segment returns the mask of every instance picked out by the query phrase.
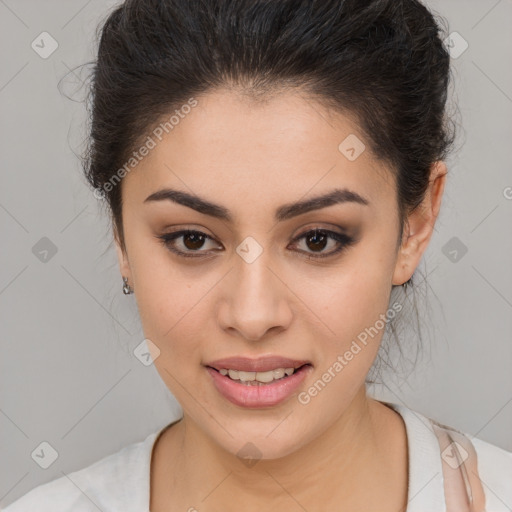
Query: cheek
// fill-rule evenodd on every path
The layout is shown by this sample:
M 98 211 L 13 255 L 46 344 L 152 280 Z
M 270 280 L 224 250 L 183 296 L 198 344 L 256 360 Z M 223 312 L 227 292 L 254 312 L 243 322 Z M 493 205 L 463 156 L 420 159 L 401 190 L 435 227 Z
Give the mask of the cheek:
M 313 322 L 315 313 L 323 326 L 322 331 L 326 336 L 342 344 L 346 343 L 367 328 L 371 327 L 387 311 L 390 296 L 393 258 L 388 247 L 375 248 L 371 247 L 355 251 L 338 266 L 324 273 L 302 273 L 293 277 L 294 288 L 309 310 L 308 316 Z M 372 254 L 380 254 L 387 255 L 386 257 L 377 258 Z
M 203 317 L 205 304 L 208 300 L 208 293 L 214 284 L 214 279 L 196 280 L 192 283 L 178 273 L 169 272 L 169 267 L 166 267 L 166 272 L 161 275 L 156 271 L 148 272 L 146 281 L 143 286 L 139 286 L 136 294 L 136 298 L 141 320 L 145 335 L 159 344 L 162 344 L 165 350 L 173 349 L 180 350 L 184 345 L 193 348 L 194 340 L 204 335 L 207 319 Z M 186 344 L 177 342 L 184 339 L 188 340 Z
M 176 263 L 164 248 L 152 246 L 146 250 L 138 250 L 135 243 L 131 256 L 131 264 L 136 289 L 135 296 L 141 322 L 145 337 L 151 340 L 161 352 L 155 364 L 163 364 L 170 368 L 178 368 L 178 362 L 193 355 L 199 342 L 207 328 L 207 320 L 204 316 L 205 306 L 210 299 L 212 289 L 218 279 L 216 275 L 202 274 L 203 278 L 198 278 L 198 270 L 192 266 L 187 267 Z
M 176 337 L 175 332 L 181 328 L 183 324 L 189 321 L 195 305 L 199 303 L 214 283 L 207 282 L 213 279 L 197 279 L 197 267 L 179 264 L 170 252 L 155 238 L 147 227 L 139 226 L 134 218 L 132 225 L 131 237 L 127 241 L 127 247 L 130 258 L 130 265 L 135 285 L 135 297 L 145 335 L 150 339 L 154 338 L 160 343 Z
M 311 331 L 313 323 L 318 326 L 317 334 L 312 337 L 316 340 L 314 349 L 316 358 L 320 363 L 317 371 L 321 374 L 329 370 L 337 375 L 336 383 L 330 386 L 333 391 L 361 384 L 373 362 L 377 353 L 389 319 L 393 317 L 389 302 L 391 290 L 391 280 L 393 264 L 393 248 L 387 241 L 374 238 L 361 245 L 360 250 L 355 251 L 335 270 L 320 280 L 302 276 L 298 284 L 303 291 L 304 300 L 309 308 L 306 321 L 310 326 L 303 325 L 304 329 Z M 342 358 L 341 365 L 333 366 L 338 360 L 338 355 Z
M 378 352 L 381 340 L 387 325 L 389 294 L 387 282 L 378 271 L 372 272 L 366 266 L 364 274 L 350 274 L 334 282 L 336 289 L 322 298 L 322 294 L 318 292 L 316 299 L 318 304 L 322 304 L 322 319 L 334 333 L 327 336 L 316 336 L 315 356 L 317 361 L 314 376 L 307 388 L 297 397 L 298 407 L 308 418 L 317 418 L 312 421 L 319 434 L 326 425 L 335 421 L 339 414 L 346 409 L 364 384 L 365 380 Z
M 192 284 L 180 273 L 171 271 L 171 265 L 165 265 L 165 272 L 161 273 L 155 268 L 145 276 L 147 280 L 137 293 L 137 303 L 145 337 L 152 341 L 159 350 L 158 356 L 154 361 L 154 365 L 163 381 L 181 405 L 190 403 L 190 392 L 184 389 L 195 389 L 204 370 L 201 366 L 203 356 L 202 343 L 205 339 L 205 333 L 212 332 L 208 325 L 209 320 L 205 315 L 206 308 L 212 308 L 208 301 L 208 292 L 215 282 L 196 282 Z M 139 278 L 143 278 L 144 274 L 140 273 Z

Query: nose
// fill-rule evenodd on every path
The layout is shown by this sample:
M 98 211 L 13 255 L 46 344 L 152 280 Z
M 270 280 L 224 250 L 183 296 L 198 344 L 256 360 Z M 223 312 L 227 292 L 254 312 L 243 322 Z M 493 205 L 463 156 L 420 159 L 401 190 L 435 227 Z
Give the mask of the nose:
M 293 315 L 290 305 L 290 297 L 291 293 L 288 285 L 273 267 L 264 251 L 255 261 L 249 263 L 237 257 L 234 263 L 235 267 L 224 280 L 221 299 L 218 311 L 218 319 L 221 327 L 225 330 L 237 332 L 239 336 L 250 341 L 259 341 L 271 330 L 278 332 L 288 328 L 291 322 Z

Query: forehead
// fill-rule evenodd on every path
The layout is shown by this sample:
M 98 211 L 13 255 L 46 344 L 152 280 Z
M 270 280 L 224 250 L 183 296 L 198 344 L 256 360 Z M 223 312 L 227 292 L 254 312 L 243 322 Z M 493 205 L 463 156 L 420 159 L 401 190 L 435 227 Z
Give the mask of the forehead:
M 362 132 L 353 118 L 327 110 L 318 103 L 298 93 L 283 92 L 264 101 L 255 101 L 238 93 L 225 90 L 219 90 L 197 97 L 197 105 L 175 119 L 175 123 L 157 138 L 151 133 L 155 145 L 149 152 L 124 179 L 123 193 L 142 201 L 152 192 L 167 186 L 215 199 L 219 202 L 228 205 L 237 200 L 243 203 L 250 199 L 272 203 L 298 199 L 310 193 L 315 195 L 335 187 L 347 187 L 363 194 L 373 203 L 393 200 L 395 193 L 390 169 L 374 158 Z M 163 118 L 162 124 L 171 117 L 171 113 Z

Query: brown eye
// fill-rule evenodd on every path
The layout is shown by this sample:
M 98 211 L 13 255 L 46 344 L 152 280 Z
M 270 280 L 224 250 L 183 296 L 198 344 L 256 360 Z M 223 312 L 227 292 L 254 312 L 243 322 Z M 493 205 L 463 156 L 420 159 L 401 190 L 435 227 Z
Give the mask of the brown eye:
M 326 246 L 328 242 L 328 237 L 323 233 L 319 231 L 315 231 L 307 235 L 305 239 L 308 247 L 309 248 L 314 251 L 322 251 Z
M 185 257 L 203 257 L 208 256 L 210 251 L 206 250 L 202 250 L 208 241 L 215 242 L 213 238 L 203 232 L 192 230 L 182 230 L 171 233 L 167 233 L 157 237 L 170 251 Z M 216 244 L 217 249 L 219 244 Z
M 186 248 L 192 250 L 196 250 L 201 248 L 204 244 L 206 235 L 193 232 L 183 235 L 183 243 Z
M 304 239 L 305 250 L 300 250 L 300 252 L 304 253 L 311 259 L 329 257 L 339 253 L 356 242 L 352 237 L 345 234 L 323 229 L 313 229 L 302 234 L 295 238 L 294 243 L 295 243 Z M 329 246 L 334 247 L 329 251 L 324 251 L 325 248 Z

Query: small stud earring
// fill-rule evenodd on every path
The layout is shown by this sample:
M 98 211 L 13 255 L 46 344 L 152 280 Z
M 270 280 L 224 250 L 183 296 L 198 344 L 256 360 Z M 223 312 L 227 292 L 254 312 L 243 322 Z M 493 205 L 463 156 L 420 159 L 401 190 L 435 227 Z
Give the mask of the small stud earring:
M 412 285 L 412 275 L 411 278 L 404 282 L 401 286 L 403 287 L 404 291 L 407 290 L 408 286 Z
M 123 277 L 123 293 L 126 295 L 131 294 L 133 293 L 133 289 L 129 286 L 127 277 Z

